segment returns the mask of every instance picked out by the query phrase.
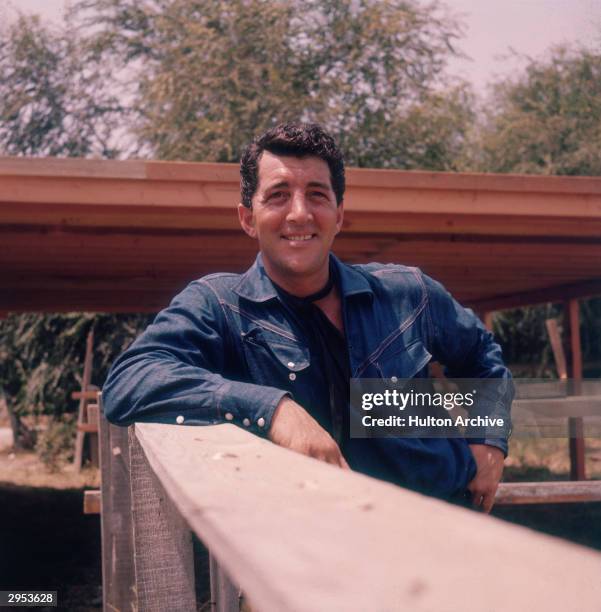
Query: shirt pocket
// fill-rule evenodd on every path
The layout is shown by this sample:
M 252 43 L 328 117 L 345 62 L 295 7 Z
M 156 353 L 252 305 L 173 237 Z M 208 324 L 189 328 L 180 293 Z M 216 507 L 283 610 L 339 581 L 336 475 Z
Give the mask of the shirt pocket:
M 242 341 L 250 375 L 253 382 L 270 386 L 283 387 L 290 387 L 298 377 L 303 377 L 310 371 L 310 353 L 308 348 L 262 328 L 255 327 L 242 334 Z
M 412 378 L 427 366 L 433 357 L 424 345 L 421 339 L 413 340 L 407 344 L 404 338 L 400 336 L 377 358 L 374 365 L 380 377 L 386 379 L 408 379 Z

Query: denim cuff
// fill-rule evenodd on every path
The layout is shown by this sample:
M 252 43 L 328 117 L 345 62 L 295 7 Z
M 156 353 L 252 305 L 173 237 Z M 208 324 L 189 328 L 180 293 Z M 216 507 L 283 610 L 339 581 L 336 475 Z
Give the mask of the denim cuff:
M 220 419 L 224 422 L 230 422 L 238 425 L 256 434 L 266 437 L 269 431 L 274 412 L 283 397 L 291 395 L 288 391 L 254 384 L 235 381 L 229 381 L 221 386 L 218 392 L 219 398 L 218 407 Z
M 470 444 L 482 444 L 495 447 L 500 449 L 503 453 L 505 458 L 508 456 L 508 442 L 506 439 L 498 438 L 467 438 L 466 441 Z

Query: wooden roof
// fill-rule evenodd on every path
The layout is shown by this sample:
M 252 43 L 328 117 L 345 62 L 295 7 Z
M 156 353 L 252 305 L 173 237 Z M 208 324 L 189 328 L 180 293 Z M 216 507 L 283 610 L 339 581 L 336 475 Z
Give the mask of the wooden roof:
M 239 200 L 238 166 L 229 164 L 53 159 L 0 158 L 0 311 L 157 311 L 190 280 L 213 271 L 244 271 L 255 257 L 256 243 L 244 235 L 238 224 L 235 206 Z M 530 303 L 601 294 L 601 178 L 434 173 L 362 169 L 347 169 L 345 226 L 333 249 L 345 262 L 395 262 L 418 266 L 447 286 L 461 301 L 483 311 Z

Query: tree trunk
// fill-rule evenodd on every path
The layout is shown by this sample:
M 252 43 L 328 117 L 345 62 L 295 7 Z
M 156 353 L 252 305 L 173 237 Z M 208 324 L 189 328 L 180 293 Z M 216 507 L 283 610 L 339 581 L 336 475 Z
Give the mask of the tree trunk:
M 4 399 L 8 414 L 11 428 L 13 433 L 13 448 L 16 450 L 32 449 L 35 444 L 35 440 L 34 433 L 22 424 L 19 417 L 15 412 L 10 399 L 5 393 L 1 385 L 0 387 L 0 399 Z

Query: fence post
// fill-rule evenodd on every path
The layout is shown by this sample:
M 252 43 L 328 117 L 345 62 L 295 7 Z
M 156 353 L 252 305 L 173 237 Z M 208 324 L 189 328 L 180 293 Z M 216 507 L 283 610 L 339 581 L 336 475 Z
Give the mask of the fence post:
M 220 566 L 213 555 L 209 553 L 210 573 L 211 607 L 211 612 L 239 612 L 241 609 L 241 592 L 231 581 L 229 577 Z
M 191 531 L 163 488 L 149 464 L 142 448 L 136 437 L 135 426 L 130 428 L 129 436 L 130 446 L 131 499 L 133 529 L 135 579 L 138 602 L 139 612 L 171 612 L 196 610 L 194 562 Z
M 129 442 L 127 429 L 109 424 L 102 411 L 101 394 L 98 393 L 99 415 L 99 435 L 101 478 L 101 520 L 103 607 L 105 612 L 137 610 L 133 556 L 133 542 L 132 537 Z

